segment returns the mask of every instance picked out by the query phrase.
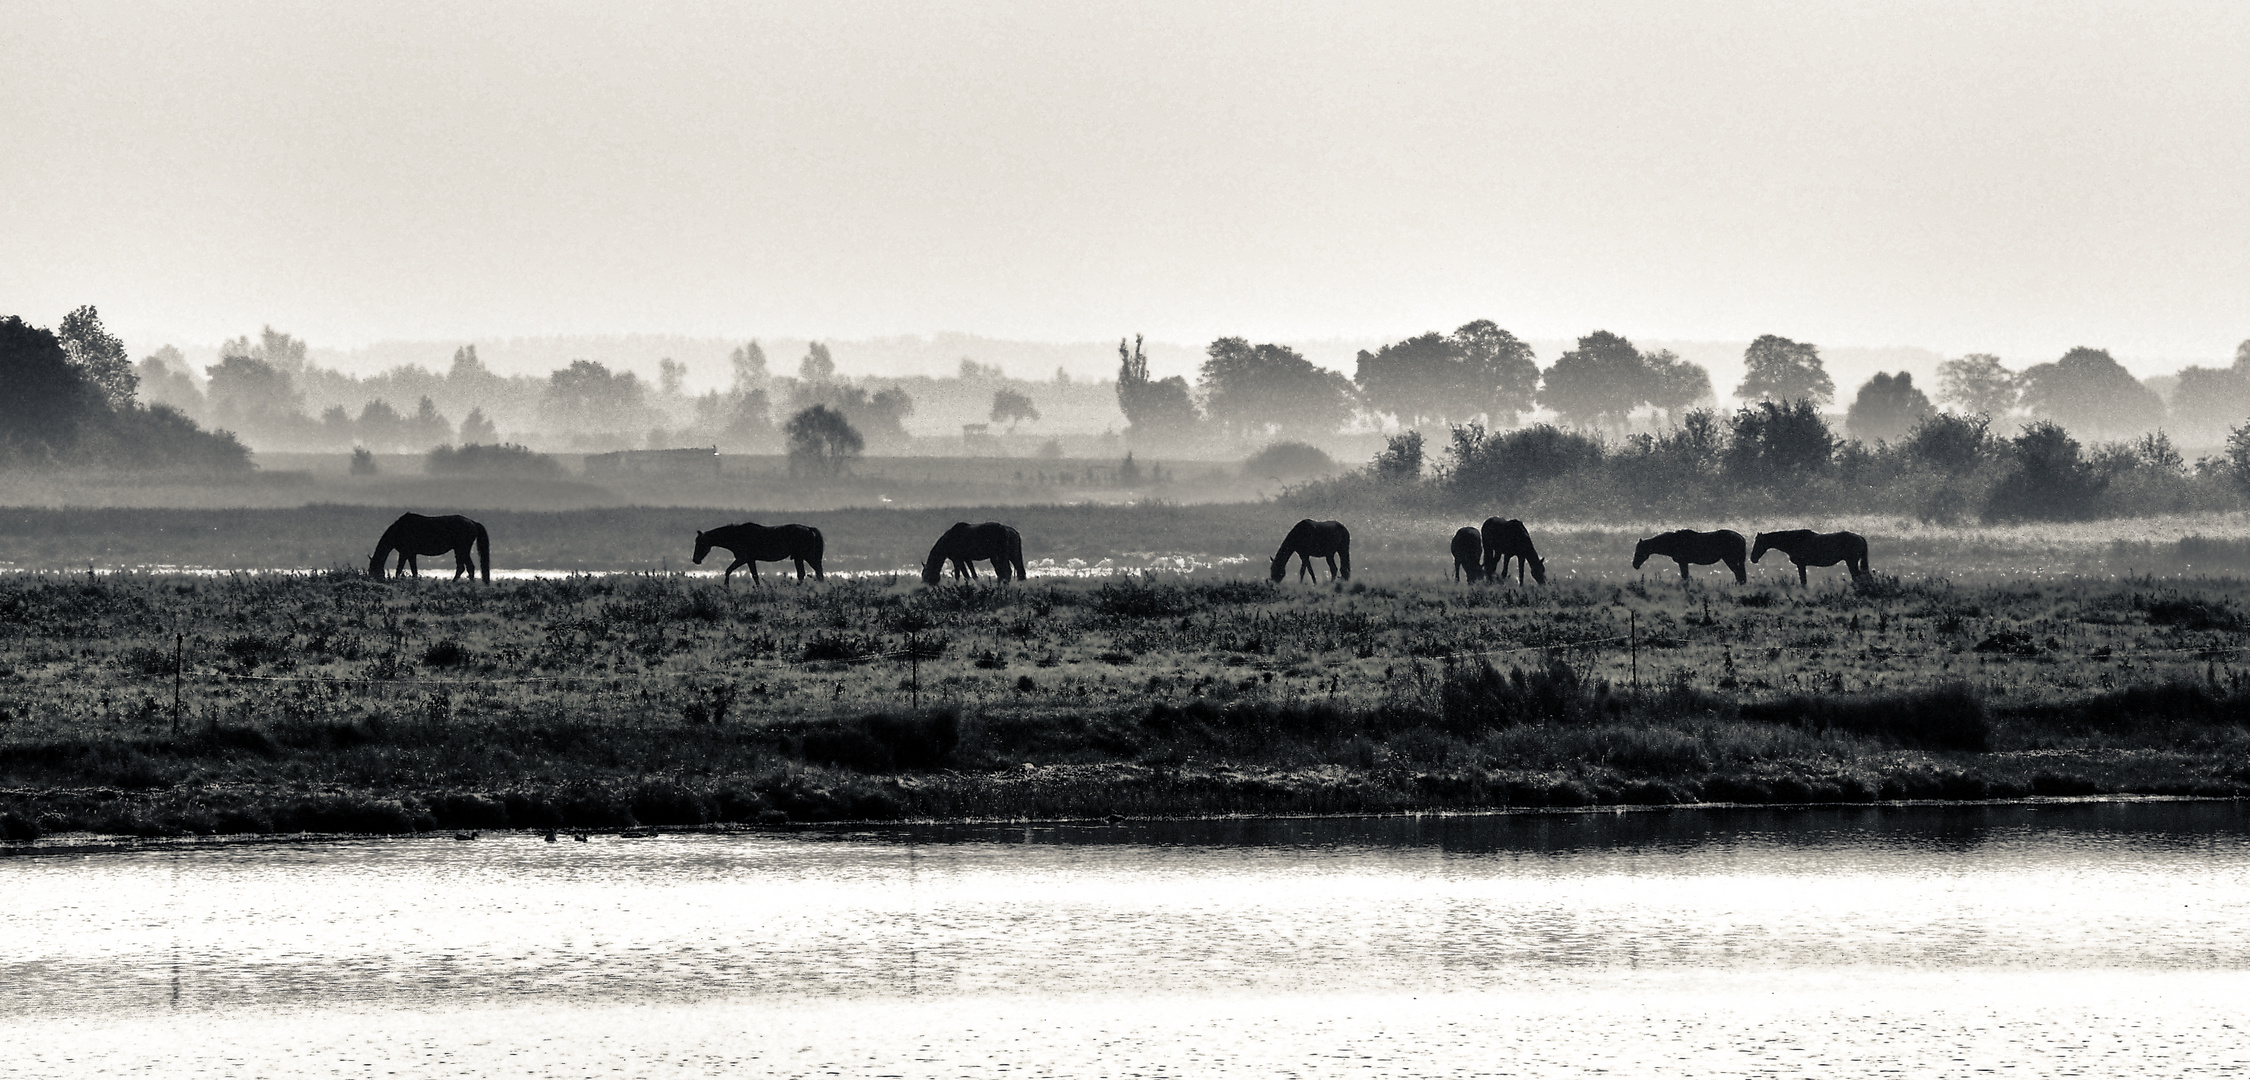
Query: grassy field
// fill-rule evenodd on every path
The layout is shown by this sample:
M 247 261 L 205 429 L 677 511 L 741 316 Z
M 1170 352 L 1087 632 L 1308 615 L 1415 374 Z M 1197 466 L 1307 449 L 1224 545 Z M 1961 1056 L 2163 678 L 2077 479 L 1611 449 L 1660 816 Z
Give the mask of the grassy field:
M 1869 583 L 1679 582 L 1671 573 L 1554 574 L 1546 587 L 1461 586 L 1375 569 L 1350 584 L 1276 587 L 1214 573 L 934 588 L 882 577 L 752 589 L 666 574 L 378 584 L 351 573 L 0 576 L 0 820 L 11 837 L 76 830 L 139 834 L 664 825 L 735 821 L 1313 812 L 1712 801 L 1779 802 L 2140 792 L 2237 796 L 2250 789 L 2250 695 L 2238 666 L 2250 644 L 2250 581 L 2024 577 L 1975 581 L 1884 575 Z

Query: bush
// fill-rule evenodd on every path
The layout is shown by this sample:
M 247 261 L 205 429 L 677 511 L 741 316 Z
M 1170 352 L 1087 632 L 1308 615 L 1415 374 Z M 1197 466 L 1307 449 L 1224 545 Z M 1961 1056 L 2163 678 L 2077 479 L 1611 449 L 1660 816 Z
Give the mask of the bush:
M 1453 667 L 1446 673 L 1441 691 L 1441 711 L 1446 730 L 1456 734 L 1472 734 L 1480 730 L 1526 723 L 1550 723 L 1586 720 L 1602 712 L 1610 692 L 1606 680 L 1589 685 L 1559 657 L 1550 656 L 1545 663 L 1529 672 L 1515 666 L 1504 678 L 1488 660 Z
M 552 456 L 536 452 L 517 444 L 488 444 L 469 443 L 457 449 L 449 444 L 435 447 L 425 457 L 425 471 L 432 476 L 500 476 L 539 479 L 561 477 L 565 470 Z
M 1272 478 L 1284 481 L 1330 475 L 1337 471 L 1335 461 L 1325 452 L 1304 442 L 1285 441 L 1272 444 L 1252 455 L 1243 462 L 1242 475 L 1247 478 Z
M 807 760 L 873 773 L 935 769 L 949 763 L 960 741 L 959 715 L 946 709 L 935 713 L 895 716 L 885 713 L 870 714 L 855 721 L 837 721 L 812 727 L 802 735 L 802 756 Z

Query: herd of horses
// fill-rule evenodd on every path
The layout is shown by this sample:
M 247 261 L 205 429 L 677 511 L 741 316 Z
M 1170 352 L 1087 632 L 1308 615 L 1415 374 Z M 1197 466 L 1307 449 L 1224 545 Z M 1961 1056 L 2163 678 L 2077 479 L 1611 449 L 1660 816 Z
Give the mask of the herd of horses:
M 1739 532 L 1680 529 L 1639 541 L 1632 565 L 1638 571 L 1652 556 L 1676 560 L 1684 581 L 1693 565 L 1726 564 L 1739 584 L 1747 581 L 1746 562 L 1758 562 L 1769 549 L 1784 553 L 1796 567 L 1802 584 L 1808 583 L 1807 568 L 1843 564 L 1855 580 L 1870 574 L 1866 539 L 1853 532 L 1818 533 L 1805 529 L 1758 533 L 1752 548 Z M 370 576 L 382 581 L 387 560 L 396 555 L 395 576 L 419 575 L 417 557 L 452 553 L 456 563 L 455 579 L 468 575 L 490 582 L 490 541 L 483 525 L 460 515 L 431 517 L 407 512 L 383 532 L 369 565 Z M 825 580 L 821 565 L 824 543 L 820 530 L 808 525 L 742 523 L 696 532 L 693 561 L 700 566 L 713 549 L 724 549 L 733 556 L 722 577 L 730 588 L 732 572 L 747 566 L 754 582 L 761 583 L 756 563 L 791 561 L 801 582 L 809 569 L 816 580 Z M 1454 580 L 1505 579 L 1512 560 L 1520 588 L 1526 575 L 1544 585 L 1545 565 L 1521 520 L 1490 517 L 1480 527 L 1461 527 L 1451 539 Z M 962 521 L 951 526 L 932 546 L 921 573 L 925 584 L 937 585 L 949 563 L 956 579 L 976 578 L 975 562 L 987 560 L 1000 583 L 1027 577 L 1019 532 L 997 521 L 974 525 Z M 1331 580 L 1351 578 L 1350 532 L 1341 522 L 1304 519 L 1294 525 L 1271 561 L 1270 581 L 1283 582 L 1292 556 L 1300 560 L 1299 578 L 1320 581 L 1313 560 L 1324 559 Z

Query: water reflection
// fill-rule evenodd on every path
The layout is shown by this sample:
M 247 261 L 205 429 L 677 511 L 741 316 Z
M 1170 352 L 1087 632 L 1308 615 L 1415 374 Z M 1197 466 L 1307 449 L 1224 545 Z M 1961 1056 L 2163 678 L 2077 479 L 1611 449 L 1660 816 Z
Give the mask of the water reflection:
M 1938 981 L 2097 972 L 2250 971 L 2250 846 L 2242 807 L 2229 802 L 1193 822 L 815 830 L 546 844 L 534 835 L 489 835 L 483 840 L 355 840 L 32 856 L 0 860 L 0 1009 L 13 1023 L 37 1015 L 47 1033 L 166 1014 L 240 1026 L 246 1008 L 395 1017 L 435 1009 L 603 1011 L 620 1007 L 804 1009 L 824 1001 L 862 1017 L 974 999 L 998 1010 L 1057 1009 L 1081 1026 L 1144 1008 L 1130 1002 L 1257 1001 L 1256 1014 L 1330 1018 L 1335 1001 L 1390 1003 L 1440 994 L 1484 1002 L 1641 1001 L 1650 993 L 1733 994 L 1837 985 L 1895 997 Z

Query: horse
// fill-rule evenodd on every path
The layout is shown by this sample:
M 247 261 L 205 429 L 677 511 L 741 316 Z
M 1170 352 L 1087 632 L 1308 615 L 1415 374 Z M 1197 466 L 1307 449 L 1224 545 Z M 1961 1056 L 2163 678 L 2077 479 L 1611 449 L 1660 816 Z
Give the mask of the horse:
M 483 525 L 460 515 L 434 516 L 404 513 L 382 534 L 369 565 L 369 575 L 376 580 L 383 580 L 385 559 L 395 551 L 399 557 L 395 576 L 402 576 L 410 570 L 419 577 L 417 556 L 453 553 L 456 560 L 456 581 L 464 574 L 476 575 L 480 559 L 483 582 L 490 583 L 489 537 Z
M 1671 557 L 1679 564 L 1682 580 L 1688 580 L 1690 564 L 1705 565 L 1723 562 L 1733 571 L 1739 585 L 1746 582 L 1745 542 L 1740 534 L 1729 530 L 1706 532 L 1682 529 L 1641 540 L 1636 547 L 1633 568 L 1637 570 L 1652 556 Z
M 1020 534 L 1012 527 L 994 521 L 973 526 L 961 521 L 953 525 L 938 540 L 931 550 L 923 570 L 923 579 L 928 586 L 938 584 L 945 563 L 951 561 L 955 578 L 976 577 L 972 563 L 977 560 L 990 560 L 1000 583 L 1011 580 L 1011 568 L 1015 577 L 1026 579 Z
M 1756 563 L 1768 550 L 1778 550 L 1788 555 L 1799 572 L 1801 585 L 1809 584 L 1806 566 L 1826 567 L 1842 563 L 1855 580 L 1870 573 L 1867 542 L 1861 535 L 1847 531 L 1821 534 L 1805 529 L 1757 533 L 1751 561 Z
M 809 563 L 816 580 L 824 581 L 821 562 L 825 541 L 817 528 L 800 524 L 788 524 L 772 527 L 748 522 L 736 525 L 727 525 L 696 533 L 693 563 L 700 564 L 714 547 L 724 548 L 735 556 L 725 572 L 724 581 L 731 588 L 731 573 L 747 564 L 755 583 L 763 584 L 756 566 L 756 561 L 792 561 L 801 583 Z
M 1477 528 L 1464 527 L 1456 531 L 1449 546 L 1453 557 L 1453 578 L 1460 581 L 1465 573 L 1468 582 L 1474 583 L 1484 576 L 1481 542 Z
M 1486 576 L 1492 576 L 1496 572 L 1504 580 L 1509 558 L 1515 559 L 1520 588 L 1527 566 L 1533 579 L 1544 585 L 1544 561 L 1537 553 L 1525 527 L 1520 520 L 1489 517 L 1483 524 L 1482 536 Z
M 1278 584 L 1284 579 L 1289 558 L 1294 554 L 1301 559 L 1300 580 L 1309 576 L 1318 581 L 1311 562 L 1314 557 L 1325 558 L 1333 581 L 1339 576 L 1348 581 L 1350 577 L 1349 531 L 1338 521 L 1315 522 L 1309 518 L 1296 523 L 1273 558 L 1270 571 L 1270 580 Z M 1340 576 L 1338 567 L 1339 556 L 1341 560 Z

